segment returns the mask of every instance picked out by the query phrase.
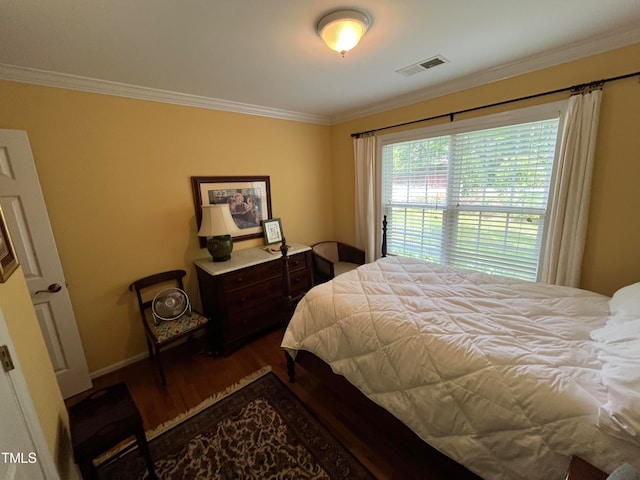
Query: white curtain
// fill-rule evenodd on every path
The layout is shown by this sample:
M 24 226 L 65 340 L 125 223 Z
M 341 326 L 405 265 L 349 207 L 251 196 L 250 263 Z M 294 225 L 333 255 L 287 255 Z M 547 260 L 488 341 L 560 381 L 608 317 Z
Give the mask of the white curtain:
M 376 237 L 376 224 L 375 171 L 375 136 L 369 135 L 354 138 L 355 178 L 355 220 L 356 246 L 364 250 L 366 263 L 373 261 L 377 258 Z
M 595 90 L 589 93 L 572 96 L 569 100 L 562 128 L 559 156 L 551 186 L 549 202 L 549 216 L 544 239 L 540 268 L 540 281 L 553 284 L 576 287 L 580 285 L 581 268 L 587 228 L 594 154 L 602 90 Z

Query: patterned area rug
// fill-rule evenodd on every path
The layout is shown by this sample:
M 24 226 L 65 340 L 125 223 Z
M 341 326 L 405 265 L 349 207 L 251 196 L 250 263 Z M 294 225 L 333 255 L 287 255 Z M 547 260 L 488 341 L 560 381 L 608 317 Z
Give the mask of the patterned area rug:
M 365 467 L 322 426 L 270 369 L 266 368 L 181 417 L 147 434 L 151 453 L 159 479 L 338 479 L 374 479 Z M 134 449 L 122 454 L 119 458 L 99 468 L 100 479 L 119 480 L 147 479 L 143 458 Z

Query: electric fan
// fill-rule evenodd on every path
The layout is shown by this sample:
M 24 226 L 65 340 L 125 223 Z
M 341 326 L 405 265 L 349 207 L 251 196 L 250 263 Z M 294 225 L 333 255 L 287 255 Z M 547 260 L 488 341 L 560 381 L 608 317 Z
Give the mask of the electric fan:
M 179 288 L 167 288 L 157 293 L 152 302 L 152 309 L 154 321 L 157 325 L 164 321 L 172 321 L 178 319 L 184 314 L 191 315 L 191 307 L 189 299 L 185 291 Z

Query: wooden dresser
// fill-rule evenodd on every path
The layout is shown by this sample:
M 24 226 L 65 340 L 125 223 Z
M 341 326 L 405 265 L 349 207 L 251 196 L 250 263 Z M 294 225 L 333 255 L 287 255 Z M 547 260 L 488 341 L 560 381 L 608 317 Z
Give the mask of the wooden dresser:
M 213 262 L 210 257 L 195 261 L 204 313 L 212 320 L 217 347 L 222 355 L 228 355 L 244 343 L 251 337 L 283 323 L 286 317 L 283 299 L 283 266 L 280 253 L 274 254 L 267 252 L 261 248 L 252 248 L 243 250 L 234 250 L 230 260 L 223 262 Z M 311 289 L 313 276 L 310 247 L 298 244 L 290 244 L 289 261 L 292 297 Z

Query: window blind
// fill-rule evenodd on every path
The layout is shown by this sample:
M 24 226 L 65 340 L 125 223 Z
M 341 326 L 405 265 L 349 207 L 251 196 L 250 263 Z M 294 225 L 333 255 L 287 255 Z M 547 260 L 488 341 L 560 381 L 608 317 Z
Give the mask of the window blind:
M 478 129 L 437 136 L 384 144 L 381 151 L 381 179 L 382 209 L 389 222 L 388 253 L 414 257 L 462 268 L 532 280 L 536 278 L 555 152 L 559 121 L 557 113 L 552 118 L 483 129 Z

